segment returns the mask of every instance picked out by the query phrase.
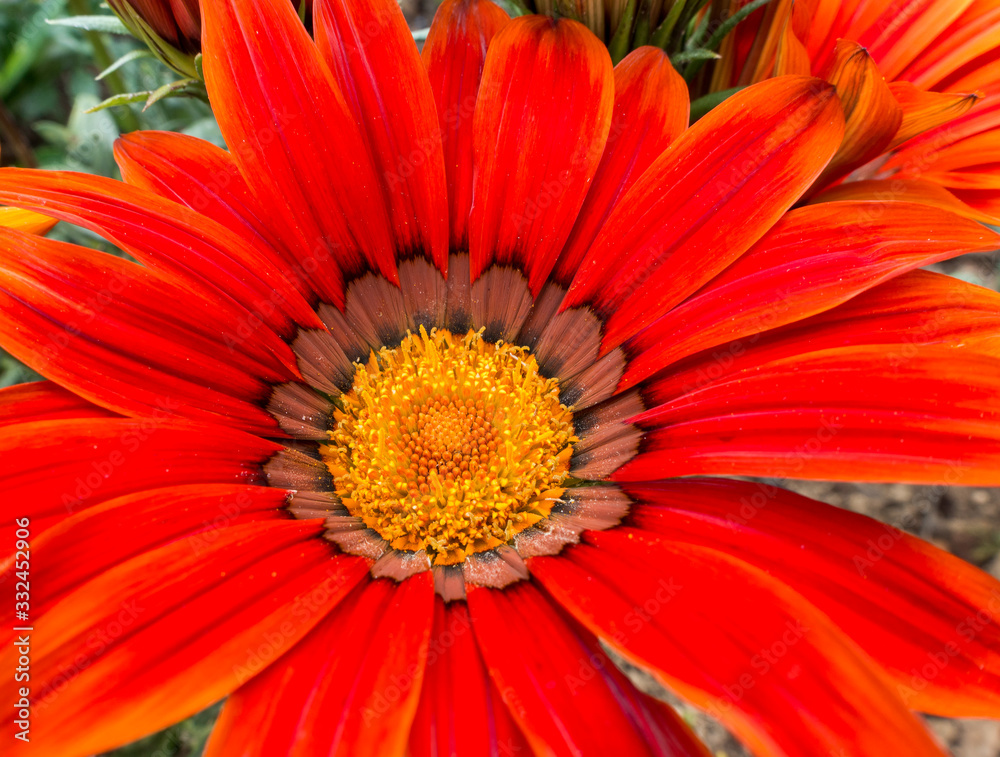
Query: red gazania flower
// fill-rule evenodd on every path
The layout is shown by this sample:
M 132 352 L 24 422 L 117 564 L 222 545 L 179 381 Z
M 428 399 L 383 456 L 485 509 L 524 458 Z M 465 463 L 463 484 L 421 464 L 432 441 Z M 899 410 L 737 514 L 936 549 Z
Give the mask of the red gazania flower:
M 420 58 L 392 0 L 316 3 L 314 43 L 285 0 L 234 0 L 204 5 L 205 78 L 230 152 L 185 136 L 151 132 L 125 136 L 116 152 L 126 183 L 88 176 L 12 169 L 0 172 L 0 199 L 96 230 L 140 263 L 2 229 L 0 344 L 52 380 L 0 393 L 5 520 L 30 519 L 31 588 L 31 745 L 45 755 L 88 755 L 140 737 L 228 696 L 207 755 L 707 754 L 674 711 L 637 690 L 608 660 L 601 641 L 728 725 L 757 755 L 941 755 L 913 710 L 945 715 L 1000 716 L 1000 582 L 898 529 L 739 476 L 1000 484 L 1000 294 L 916 268 L 958 254 L 996 247 L 996 234 L 939 207 L 887 201 L 876 218 L 866 203 L 824 203 L 792 209 L 841 145 L 845 120 L 832 86 L 811 77 L 778 77 L 741 91 L 689 128 L 685 87 L 660 50 L 641 48 L 613 70 L 604 46 L 580 24 L 534 16 L 510 20 L 486 0 L 446 0 Z M 0 668 L 15 668 L 15 645 L 4 643 Z
M 997 115 L 1000 111 L 1000 5 L 994 0 L 908 0 L 904 2 L 819 0 L 796 3 L 780 0 L 755 13 L 722 43 L 722 60 L 713 68 L 709 86 L 716 91 L 783 74 L 816 74 L 835 84 L 844 101 L 847 124 L 845 142 L 815 186 L 812 194 L 858 171 L 821 199 L 882 201 L 887 196 L 935 204 L 995 224 L 1000 222 L 1000 184 L 995 176 L 1000 157 Z M 731 11 L 746 3 L 734 0 Z

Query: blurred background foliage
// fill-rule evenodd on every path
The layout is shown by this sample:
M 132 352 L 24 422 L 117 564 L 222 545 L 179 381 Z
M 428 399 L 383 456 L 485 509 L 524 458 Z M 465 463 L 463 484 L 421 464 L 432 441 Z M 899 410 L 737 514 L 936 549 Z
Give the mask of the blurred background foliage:
M 145 53 L 145 47 L 131 36 L 96 32 L 50 22 L 74 17 L 96 15 L 114 19 L 108 7 L 97 0 L 0 0 L 0 162 L 4 166 L 37 167 L 54 170 L 70 170 L 120 178 L 112 153 L 114 141 L 121 134 L 140 129 L 163 129 L 195 135 L 222 145 L 222 138 L 208 104 L 194 97 L 175 97 L 159 100 L 144 111 L 142 103 L 91 111 L 107 98 L 125 93 L 153 91 L 176 80 L 178 75 Z M 121 254 L 90 231 L 61 223 L 49 234 L 53 238 Z M 0 350 L 0 387 L 36 379 L 40 376 Z M 124 63 L 98 80 L 103 71 L 124 58 Z

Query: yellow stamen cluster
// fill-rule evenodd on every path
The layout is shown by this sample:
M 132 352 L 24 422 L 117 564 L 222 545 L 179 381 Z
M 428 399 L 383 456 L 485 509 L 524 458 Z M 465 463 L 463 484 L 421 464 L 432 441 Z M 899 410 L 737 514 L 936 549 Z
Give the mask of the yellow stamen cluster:
M 457 337 L 445 330 L 421 331 L 418 335 L 409 334 L 396 349 L 383 348 L 357 369 L 352 390 L 342 398 L 342 409 L 335 412 L 336 427 L 321 450 L 344 505 L 398 550 L 425 550 L 435 565 L 460 564 L 469 554 L 497 547 L 546 516 L 562 494 L 561 484 L 567 476 L 574 438 L 571 411 L 559 402 L 557 381 L 539 376 L 537 364 L 526 348 L 484 341 L 478 331 Z

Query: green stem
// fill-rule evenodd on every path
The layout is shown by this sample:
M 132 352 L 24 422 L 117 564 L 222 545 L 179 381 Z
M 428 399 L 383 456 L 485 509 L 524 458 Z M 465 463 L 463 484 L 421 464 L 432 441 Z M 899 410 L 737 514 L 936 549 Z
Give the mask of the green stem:
M 107 69 L 115 60 L 108 50 L 100 33 L 92 31 L 84 31 L 86 36 L 93 50 L 95 59 L 101 70 Z M 113 113 L 122 133 L 140 130 L 141 126 L 137 116 L 126 106 L 121 108 L 114 108 Z M 105 76 L 103 81 L 111 95 L 125 94 L 127 89 L 119 71 L 113 71 Z M 74 15 L 87 15 L 91 12 L 86 0 L 69 0 L 68 4 Z

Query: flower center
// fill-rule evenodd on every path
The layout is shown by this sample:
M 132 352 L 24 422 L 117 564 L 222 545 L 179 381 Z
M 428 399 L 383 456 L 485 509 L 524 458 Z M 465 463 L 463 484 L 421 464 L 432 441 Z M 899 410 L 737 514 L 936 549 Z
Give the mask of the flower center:
M 473 553 L 495 548 L 545 517 L 562 494 L 575 439 L 571 410 L 559 402 L 557 379 L 544 379 L 527 348 L 483 341 L 480 331 L 457 337 L 446 330 L 421 330 L 419 335 L 408 334 L 397 349 L 383 348 L 357 369 L 352 390 L 342 397 L 342 408 L 333 414 L 337 424 L 321 451 L 344 506 L 398 550 L 425 550 L 433 564 L 457 564 Z

